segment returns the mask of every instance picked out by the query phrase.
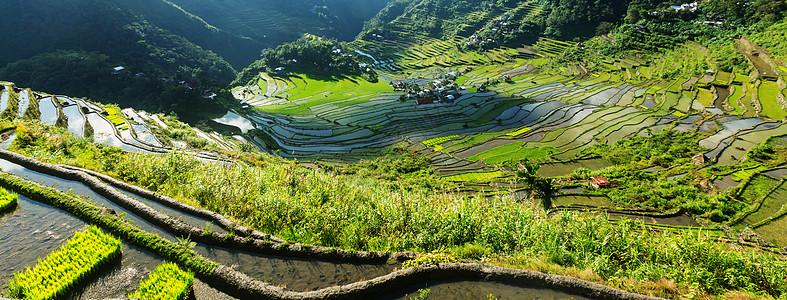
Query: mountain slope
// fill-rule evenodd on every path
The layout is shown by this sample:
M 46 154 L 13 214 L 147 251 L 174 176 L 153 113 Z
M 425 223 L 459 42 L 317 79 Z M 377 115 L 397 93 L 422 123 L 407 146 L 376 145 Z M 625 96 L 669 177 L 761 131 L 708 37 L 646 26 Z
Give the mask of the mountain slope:
M 162 6 L 159 0 L 108 1 L 88 0 L 45 1 L 41 0 L 17 1 L 11 5 L 14 9 L 0 10 L 0 25 L 3 29 L 0 35 L 0 66 L 16 61 L 56 50 L 96 51 L 105 54 L 117 61 L 129 63 L 133 60 L 142 60 L 161 67 L 169 73 L 194 71 L 198 68 L 215 78 L 230 79 L 234 76 L 232 68 L 220 57 L 192 43 L 184 35 L 201 36 L 205 39 L 214 40 L 213 44 L 227 43 L 229 47 L 248 48 L 254 45 L 236 38 L 237 44 L 231 36 L 209 27 L 204 23 L 185 14 L 171 5 Z M 145 16 L 153 16 L 152 20 L 167 19 L 182 26 L 170 26 L 174 31 L 156 25 L 154 21 L 149 21 Z M 147 8 L 143 11 L 134 11 L 135 6 Z
M 351 41 L 360 31 L 363 23 L 374 16 L 387 4 L 389 0 L 367 0 L 363 1 L 345 0 L 298 0 L 288 1 L 254 0 L 172 0 L 173 4 L 178 6 L 189 12 L 199 16 L 209 23 L 232 34 L 245 37 L 267 47 L 274 47 L 278 45 L 298 38 L 305 33 Z

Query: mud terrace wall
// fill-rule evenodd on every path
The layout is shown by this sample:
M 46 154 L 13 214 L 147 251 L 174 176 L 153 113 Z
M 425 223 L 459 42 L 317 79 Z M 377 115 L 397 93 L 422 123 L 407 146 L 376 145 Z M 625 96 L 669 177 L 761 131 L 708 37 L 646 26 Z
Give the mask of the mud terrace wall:
M 571 277 L 547 274 L 533 271 L 505 268 L 473 263 L 456 263 L 419 266 L 397 271 L 369 280 L 307 292 L 295 292 L 254 279 L 227 266 L 220 265 L 193 252 L 189 254 L 210 265 L 219 265 L 215 268 L 204 268 L 205 272 L 198 272 L 199 278 L 229 295 L 242 299 L 366 299 L 404 289 L 429 281 L 451 280 L 491 281 L 512 285 L 551 289 L 595 299 L 659 299 L 652 297 L 635 294 Z M 0 150 L 0 158 L 10 161 L 32 170 L 70 180 L 79 181 L 103 196 L 156 225 L 179 236 L 189 236 L 196 241 L 247 251 L 283 256 L 356 262 L 379 263 L 411 257 L 414 253 L 352 252 L 343 250 L 296 244 L 287 244 L 276 238 L 237 226 L 221 215 L 176 203 L 169 203 L 195 214 L 211 218 L 230 228 L 236 227 L 237 232 L 247 233 L 247 237 L 229 236 L 214 232 L 210 234 L 158 211 L 116 190 L 97 178 L 82 171 L 45 163 L 5 150 Z M 27 185 L 28 197 L 53 197 L 70 198 L 84 206 L 84 202 L 47 187 L 20 179 L 12 179 L 14 186 Z M 100 216 L 100 210 L 96 208 L 91 211 L 77 211 L 78 216 L 95 220 L 99 218 L 113 218 L 113 222 L 125 222 L 113 216 Z M 176 200 L 149 192 L 143 195 L 153 195 L 164 203 Z M 165 244 L 169 247 L 178 247 L 170 242 L 155 236 L 155 244 Z M 118 184 L 122 188 L 136 192 L 141 188 Z M 161 255 L 161 248 L 142 245 Z M 99 176 L 111 182 L 120 183 L 103 176 Z M 28 192 L 37 188 L 38 192 Z

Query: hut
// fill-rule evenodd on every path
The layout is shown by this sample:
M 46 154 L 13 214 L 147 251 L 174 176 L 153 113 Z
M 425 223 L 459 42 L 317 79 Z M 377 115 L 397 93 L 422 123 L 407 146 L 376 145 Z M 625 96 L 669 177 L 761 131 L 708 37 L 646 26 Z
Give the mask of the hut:
M 594 177 L 590 177 L 591 181 L 590 184 L 595 188 L 604 188 L 609 187 L 611 183 L 608 180 L 601 176 L 592 176 Z

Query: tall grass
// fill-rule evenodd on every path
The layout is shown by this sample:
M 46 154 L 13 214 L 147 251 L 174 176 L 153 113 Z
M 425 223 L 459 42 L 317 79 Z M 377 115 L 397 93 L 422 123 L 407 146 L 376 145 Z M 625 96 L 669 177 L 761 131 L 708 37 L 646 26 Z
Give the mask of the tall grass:
M 536 204 L 518 202 L 510 197 L 484 198 L 443 193 L 433 194 L 426 190 L 407 191 L 391 189 L 392 185 L 353 176 L 340 176 L 297 167 L 292 164 L 268 164 L 260 168 L 239 162 L 231 165 L 204 164 L 179 152 L 165 156 L 130 155 L 116 166 L 115 171 L 123 178 L 180 198 L 194 201 L 207 208 L 233 217 L 256 228 L 294 241 L 353 249 L 398 251 L 411 250 L 426 252 L 445 248 L 459 254 L 469 245 L 480 245 L 483 252 L 504 255 L 523 254 L 559 265 L 591 270 L 604 278 L 629 277 L 647 281 L 655 281 L 667 278 L 686 285 L 697 284 L 702 291 L 712 294 L 738 289 L 765 292 L 775 296 L 787 292 L 787 264 L 771 256 L 735 249 L 730 245 L 714 241 L 706 235 L 687 233 L 651 232 L 642 223 L 626 220 L 612 224 L 604 217 L 565 213 L 546 215 Z
M 73 149 L 53 153 L 35 142 L 20 151 L 89 166 L 123 180 L 226 215 L 243 224 L 290 241 L 359 250 L 408 251 L 429 252 L 442 249 L 461 257 L 521 257 L 554 265 L 591 271 L 605 279 L 628 278 L 644 282 L 654 282 L 667 278 L 682 287 L 696 286 L 705 293 L 721 294 L 728 290 L 743 290 L 777 296 L 787 293 L 787 264 L 775 257 L 716 241 L 704 234 L 688 233 L 653 232 L 641 223 L 627 220 L 614 223 L 601 216 L 567 213 L 546 214 L 537 203 L 521 202 L 509 196 L 490 198 L 461 195 L 419 187 L 406 189 L 392 182 L 354 175 L 341 175 L 300 167 L 291 162 L 264 157 L 251 163 L 204 163 L 185 154 L 176 152 L 166 155 L 123 154 L 119 155 L 95 155 L 89 164 L 63 153 L 81 153 Z

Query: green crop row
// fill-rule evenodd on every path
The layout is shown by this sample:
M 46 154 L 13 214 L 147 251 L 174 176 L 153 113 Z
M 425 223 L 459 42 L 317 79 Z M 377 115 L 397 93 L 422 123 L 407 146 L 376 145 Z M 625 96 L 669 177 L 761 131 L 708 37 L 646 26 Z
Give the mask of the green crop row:
M 438 137 L 426 140 L 422 142 L 425 145 L 430 147 L 433 146 L 441 144 L 451 140 L 460 138 L 460 136 L 458 135 L 450 135 L 452 136 Z
M 12 193 L 7 191 L 6 189 L 0 188 L 0 212 L 3 212 L 15 208 L 17 204 L 18 195 Z
M 148 279 L 140 283 L 139 290 L 134 293 L 130 298 L 138 298 L 144 300 L 176 300 L 185 299 L 189 292 L 194 282 L 194 274 L 181 270 L 175 263 L 165 263 L 160 265 L 150 274 Z
M 105 117 L 115 126 L 117 126 L 125 124 L 125 121 L 120 116 L 113 114 L 111 114 Z
M 9 284 L 9 292 L 11 297 L 30 299 L 50 299 L 64 294 L 67 290 L 92 273 L 105 263 L 121 255 L 121 242 L 110 235 L 103 233 L 98 227 L 92 226 L 84 231 L 78 232 L 63 246 L 57 251 L 50 254 L 43 260 L 39 260 L 33 269 L 28 268 L 22 272 L 15 273 L 13 278 Z

